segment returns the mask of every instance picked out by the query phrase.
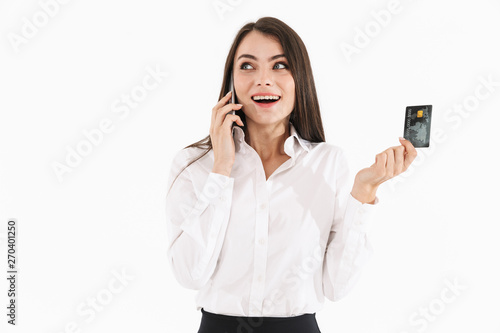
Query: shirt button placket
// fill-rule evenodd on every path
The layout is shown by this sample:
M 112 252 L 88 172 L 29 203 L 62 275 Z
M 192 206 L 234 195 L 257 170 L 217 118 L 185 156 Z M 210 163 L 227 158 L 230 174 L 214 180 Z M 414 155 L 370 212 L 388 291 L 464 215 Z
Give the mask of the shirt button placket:
M 250 316 L 263 316 L 262 311 L 264 296 L 264 290 L 266 271 L 268 249 L 267 248 L 269 216 L 269 198 L 264 176 L 258 173 L 257 182 L 256 212 L 255 231 L 254 258 L 254 270 L 250 298 Z

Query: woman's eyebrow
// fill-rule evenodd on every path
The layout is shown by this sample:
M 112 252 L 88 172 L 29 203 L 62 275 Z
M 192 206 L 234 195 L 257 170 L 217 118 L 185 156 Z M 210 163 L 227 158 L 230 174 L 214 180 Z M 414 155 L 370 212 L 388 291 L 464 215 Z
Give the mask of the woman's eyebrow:
M 259 60 L 254 56 L 249 54 L 243 54 L 239 56 L 237 60 L 238 60 L 243 57 L 248 58 L 255 60 Z M 285 57 L 285 54 L 277 54 L 279 55 L 275 55 L 269 58 L 268 61 L 270 61 L 274 60 L 278 58 Z

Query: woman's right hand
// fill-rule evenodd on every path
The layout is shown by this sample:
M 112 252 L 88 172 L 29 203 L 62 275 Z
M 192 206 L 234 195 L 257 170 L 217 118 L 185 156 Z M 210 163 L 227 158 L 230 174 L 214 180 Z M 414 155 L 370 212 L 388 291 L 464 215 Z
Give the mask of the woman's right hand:
M 212 148 L 214 152 L 214 164 L 212 172 L 213 172 L 229 176 L 235 160 L 235 147 L 232 132 L 232 127 L 233 121 L 242 126 L 244 125 L 240 117 L 236 115 L 228 114 L 230 111 L 239 109 L 243 106 L 240 104 L 225 104 L 231 99 L 231 92 L 229 92 L 218 102 L 212 110 L 211 124 L 209 132 L 212 144 Z

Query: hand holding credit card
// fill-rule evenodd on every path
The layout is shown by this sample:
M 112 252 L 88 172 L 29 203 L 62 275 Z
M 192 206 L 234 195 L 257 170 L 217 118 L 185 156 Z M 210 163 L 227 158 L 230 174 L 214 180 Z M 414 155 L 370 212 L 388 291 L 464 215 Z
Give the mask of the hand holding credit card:
M 407 106 L 406 108 L 404 128 L 404 138 L 412 143 L 415 148 L 422 148 L 429 147 L 430 141 L 431 118 L 432 114 L 432 105 L 422 105 L 420 106 Z

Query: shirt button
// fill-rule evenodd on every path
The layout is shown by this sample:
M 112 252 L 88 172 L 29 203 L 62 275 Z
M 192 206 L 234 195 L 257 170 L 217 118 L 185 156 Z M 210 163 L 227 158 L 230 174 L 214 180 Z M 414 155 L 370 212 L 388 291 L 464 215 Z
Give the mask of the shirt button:
M 259 240 L 259 244 L 264 245 L 265 243 L 265 239 L 263 238 Z
M 260 207 L 261 210 L 265 210 L 267 208 L 267 204 L 266 203 L 262 203 L 260 206 Z
M 216 234 L 215 233 L 211 233 L 210 236 L 212 238 L 216 238 Z
M 225 202 L 226 200 L 225 196 L 220 196 L 220 200 L 221 202 Z
M 262 281 L 262 275 L 259 275 L 257 280 L 260 282 Z

